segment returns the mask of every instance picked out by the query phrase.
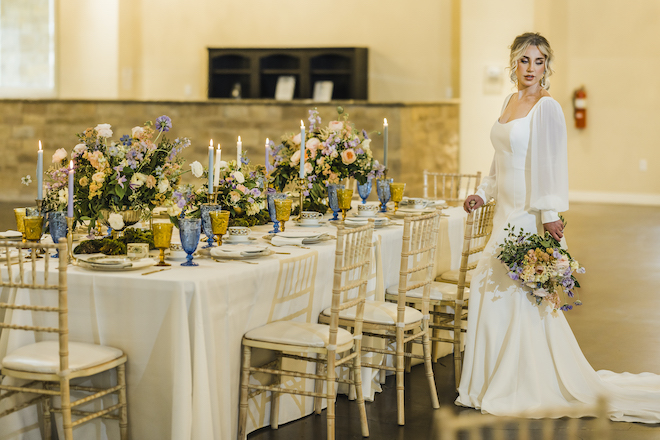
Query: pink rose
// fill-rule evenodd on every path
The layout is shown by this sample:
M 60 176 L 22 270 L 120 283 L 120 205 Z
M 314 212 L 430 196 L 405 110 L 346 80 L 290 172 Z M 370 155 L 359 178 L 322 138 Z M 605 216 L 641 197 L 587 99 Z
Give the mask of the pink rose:
M 297 145 L 300 145 L 301 141 L 301 133 L 297 133 L 292 139 L 292 142 Z
M 350 165 L 351 163 L 355 162 L 356 158 L 356 154 L 354 150 L 352 149 L 347 149 L 342 152 L 341 155 L 342 162 L 346 165 Z
M 561 255 L 559 259 L 557 259 L 556 264 L 557 269 L 561 271 L 564 271 L 570 267 L 570 263 L 566 255 Z
M 317 155 L 316 154 L 317 149 L 320 147 L 321 143 L 319 139 L 315 138 L 311 138 L 305 143 L 306 148 L 310 150 L 313 156 Z
M 311 163 L 307 162 L 306 162 L 304 166 L 304 168 L 305 174 L 309 175 L 310 174 L 313 172 L 313 167 Z
M 300 161 L 300 150 L 296 150 L 292 156 L 291 155 L 290 161 L 292 165 L 298 164 Z
M 334 131 L 341 131 L 344 127 L 344 123 L 341 121 L 331 121 L 328 126 L 329 130 Z
M 236 186 L 236 189 L 244 193 L 244 194 L 248 192 L 247 188 L 244 185 L 240 184 Z

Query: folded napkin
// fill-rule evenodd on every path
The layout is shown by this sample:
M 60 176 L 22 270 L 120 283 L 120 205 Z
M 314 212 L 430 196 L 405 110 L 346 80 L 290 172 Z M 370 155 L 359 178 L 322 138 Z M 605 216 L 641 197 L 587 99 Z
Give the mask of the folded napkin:
M 22 233 L 18 231 L 10 230 L 4 232 L 0 232 L 0 239 L 7 238 L 20 238 L 22 237 Z
M 268 249 L 263 246 L 230 245 L 224 244 L 220 247 L 216 247 L 212 248 L 210 252 L 211 256 L 223 258 L 238 258 L 250 256 L 255 256 L 264 252 Z
M 301 238 L 285 237 L 276 234 L 272 237 L 271 242 L 272 246 L 289 246 L 293 245 L 302 246 L 305 239 L 306 238 L 300 237 Z

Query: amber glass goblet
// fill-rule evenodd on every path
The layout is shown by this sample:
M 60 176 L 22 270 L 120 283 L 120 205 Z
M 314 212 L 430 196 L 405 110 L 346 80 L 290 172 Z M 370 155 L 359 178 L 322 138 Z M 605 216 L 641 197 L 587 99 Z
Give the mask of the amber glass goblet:
M 347 213 L 351 208 L 351 204 L 353 193 L 353 189 L 337 189 L 337 195 L 338 203 L 339 207 L 342 212 L 342 221 L 346 221 L 345 220 Z
M 395 202 L 395 213 L 398 211 L 399 204 L 402 200 L 405 187 L 406 183 L 390 183 L 391 200 Z
M 155 266 L 170 266 L 170 264 L 165 262 L 164 258 L 165 254 L 165 249 L 169 249 L 171 242 L 173 227 L 173 223 L 155 223 L 152 225 L 152 229 L 155 247 L 159 249 L 160 252 L 159 261 Z
M 210 211 L 209 214 L 211 222 L 212 233 L 213 233 L 219 246 L 223 245 L 222 244 L 222 236 L 227 233 L 227 231 L 230 213 L 227 209 L 222 211 Z
M 26 216 L 26 208 L 15 208 L 14 211 L 16 221 L 16 225 L 17 231 L 22 233 L 22 236 L 24 242 L 25 240 L 25 227 L 24 220 Z
M 290 218 L 292 206 L 292 199 L 276 199 L 274 200 L 276 212 L 276 218 L 280 223 L 282 232 L 286 231 L 285 230 L 285 222 Z
M 24 220 L 24 230 L 26 240 L 34 242 L 39 242 L 42 236 L 43 232 L 43 216 L 26 216 Z

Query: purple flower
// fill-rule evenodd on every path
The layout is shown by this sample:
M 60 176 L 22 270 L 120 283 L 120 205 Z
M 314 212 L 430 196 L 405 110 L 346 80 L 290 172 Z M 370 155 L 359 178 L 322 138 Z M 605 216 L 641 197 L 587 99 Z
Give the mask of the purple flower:
M 303 195 L 306 197 L 310 196 L 309 195 L 309 191 L 305 190 L 304 192 L 303 190 Z
M 164 115 L 162 115 L 156 119 L 156 129 L 160 131 L 165 131 L 165 132 L 169 131 L 172 126 L 172 124 L 171 120 L 168 116 Z
M 254 203 L 254 199 L 251 197 L 249 197 L 248 200 L 249 203 Z
M 117 181 L 122 188 L 124 188 L 124 185 L 123 185 L 127 180 L 125 176 L 120 176 L 117 180 Z
M 249 164 L 249 159 L 246 157 L 245 156 L 241 156 L 241 163 L 245 165 Z
M 576 300 L 574 303 L 574 305 L 578 306 L 582 305 L 582 302 L 580 300 Z
M 251 194 L 255 196 L 259 196 L 261 193 L 261 192 L 258 188 L 254 188 L 250 191 L 251 193 Z
M 519 280 L 519 275 L 517 273 L 513 272 L 509 272 L 508 275 L 512 280 L 517 281 Z
M 362 136 L 363 134 L 364 139 L 369 139 L 367 132 L 363 129 L 362 132 Z
M 361 148 L 357 148 L 355 151 L 355 152 L 357 155 L 361 155 L 364 154 L 364 150 Z
M 267 194 L 271 195 L 276 193 L 276 190 L 273 188 L 268 188 L 267 190 Z
M 576 270 L 577 273 L 582 274 L 586 272 L 586 269 L 583 267 L 581 267 Z

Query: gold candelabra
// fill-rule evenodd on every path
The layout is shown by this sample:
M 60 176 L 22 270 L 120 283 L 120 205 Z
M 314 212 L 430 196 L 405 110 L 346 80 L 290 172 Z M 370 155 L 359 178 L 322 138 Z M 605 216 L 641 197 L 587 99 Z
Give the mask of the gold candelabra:
M 306 188 L 306 183 L 307 179 L 303 178 L 298 178 L 299 196 L 299 213 L 297 218 L 295 219 L 299 221 L 302 220 L 302 215 L 304 208 L 304 191 Z
M 68 254 L 69 262 L 72 264 L 75 260 L 73 256 L 73 232 L 74 218 L 72 217 L 66 217 L 68 229 L 67 234 L 67 240 Z

